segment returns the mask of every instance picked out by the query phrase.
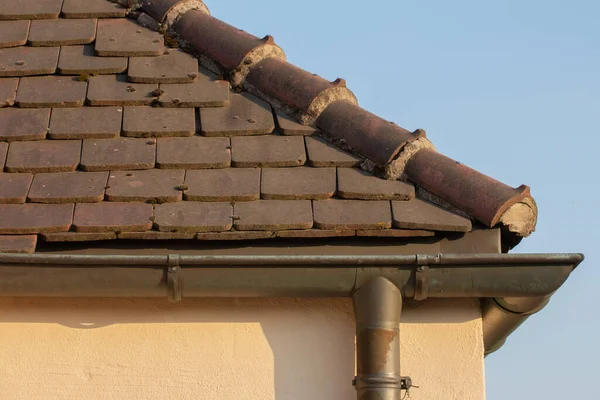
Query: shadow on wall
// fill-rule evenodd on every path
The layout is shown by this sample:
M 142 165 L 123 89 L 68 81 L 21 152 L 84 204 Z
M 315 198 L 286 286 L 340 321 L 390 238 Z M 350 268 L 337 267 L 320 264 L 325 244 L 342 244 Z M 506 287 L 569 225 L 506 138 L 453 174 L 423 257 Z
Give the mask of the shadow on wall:
M 142 299 L 42 299 L 9 298 L 0 300 L 0 337 L 13 343 L 4 348 L 0 343 L 0 353 L 19 361 L 12 368 L 29 370 L 30 377 L 41 384 L 58 385 L 55 381 L 71 375 L 54 394 L 64 395 L 65 386 L 74 385 L 73 391 L 95 393 L 89 385 L 109 385 L 123 386 L 122 391 L 114 391 L 113 398 L 133 398 L 131 394 L 121 397 L 128 390 L 137 391 L 136 385 L 156 386 L 153 391 L 136 393 L 137 398 L 161 398 L 169 392 L 176 398 L 237 398 L 282 400 L 311 398 L 345 399 L 355 395 L 351 383 L 354 373 L 354 324 L 351 301 L 346 299 L 198 299 L 172 304 L 164 300 Z M 19 392 L 26 397 L 37 398 L 45 397 L 33 386 L 30 392 Z M 181 386 L 180 393 L 169 391 L 157 395 L 169 385 Z M 205 395 L 197 397 L 199 390 Z

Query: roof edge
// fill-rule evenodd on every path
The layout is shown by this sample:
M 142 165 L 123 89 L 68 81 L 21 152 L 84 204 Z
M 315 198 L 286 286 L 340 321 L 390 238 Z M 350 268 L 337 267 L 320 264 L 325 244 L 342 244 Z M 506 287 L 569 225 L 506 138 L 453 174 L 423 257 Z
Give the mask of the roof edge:
M 273 107 L 293 116 L 302 124 L 319 128 L 325 137 L 340 147 L 365 157 L 373 164 L 373 168 L 389 179 L 407 179 L 489 227 L 500 225 L 517 237 L 526 237 L 534 231 L 537 221 L 537 208 L 527 186 L 513 188 L 436 152 L 422 129 L 411 132 L 360 107 L 355 96 L 346 86 L 345 80 L 339 78 L 332 82 L 287 62 L 283 49 L 276 45 L 272 36 L 268 35 L 261 39 L 211 16 L 201 0 L 110 0 L 126 4 L 134 9 L 140 9 L 156 19 L 162 32 L 178 38 L 183 47 L 197 56 L 204 67 L 230 80 L 234 88 L 245 89 L 269 102 Z

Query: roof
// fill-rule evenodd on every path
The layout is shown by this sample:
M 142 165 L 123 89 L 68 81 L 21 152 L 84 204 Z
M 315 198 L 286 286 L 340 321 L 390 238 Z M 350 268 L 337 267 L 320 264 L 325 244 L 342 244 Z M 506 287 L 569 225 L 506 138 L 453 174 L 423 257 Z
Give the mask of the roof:
M 472 231 L 473 227 L 502 227 L 505 240 L 513 244 L 534 230 L 538 211 L 526 185 L 514 189 L 436 152 L 422 129 L 411 132 L 362 109 L 342 78 L 331 82 L 287 62 L 283 51 L 270 35 L 260 39 L 212 17 L 200 0 L 21 0 L 0 0 L 0 170 L 0 252 L 34 252 L 38 238 L 47 242 L 83 242 L 120 239 L 243 240 L 284 238 L 377 237 L 413 238 Z

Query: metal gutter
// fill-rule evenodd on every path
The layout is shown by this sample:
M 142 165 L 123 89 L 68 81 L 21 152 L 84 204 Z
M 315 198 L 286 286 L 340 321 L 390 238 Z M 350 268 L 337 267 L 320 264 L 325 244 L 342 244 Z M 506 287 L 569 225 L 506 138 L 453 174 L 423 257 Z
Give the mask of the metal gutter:
M 584 258 L 582 254 L 493 254 L 384 255 L 379 256 L 359 255 L 279 255 L 275 256 L 187 255 L 84 255 L 62 254 L 0 254 L 0 296 L 83 297 L 166 297 L 176 302 L 185 297 L 351 297 L 363 286 L 376 277 L 384 277 L 398 287 L 405 299 L 447 298 L 466 297 L 482 298 L 482 312 L 486 355 L 500 347 L 508 335 L 530 315 L 542 309 L 552 294 L 563 284 L 574 269 Z

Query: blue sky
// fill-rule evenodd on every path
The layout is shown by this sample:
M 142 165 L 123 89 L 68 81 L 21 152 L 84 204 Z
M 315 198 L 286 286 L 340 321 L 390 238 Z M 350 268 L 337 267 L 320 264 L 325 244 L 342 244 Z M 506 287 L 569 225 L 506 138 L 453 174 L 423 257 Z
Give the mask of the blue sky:
M 342 76 L 365 108 L 410 130 L 422 127 L 441 152 L 515 187 L 523 183 L 529 185 L 540 209 L 537 232 L 517 246 L 517 252 L 584 252 L 587 258 L 543 312 L 529 319 L 499 352 L 486 359 L 486 381 L 488 400 L 561 399 L 565 398 L 600 399 L 598 376 L 600 312 L 594 302 L 600 279 L 595 241 L 600 220 L 598 216 L 600 138 L 600 2 L 571 0 L 486 1 L 314 0 L 295 1 L 261 0 L 206 1 L 213 15 L 258 36 L 273 35 L 291 62 L 331 80 Z

